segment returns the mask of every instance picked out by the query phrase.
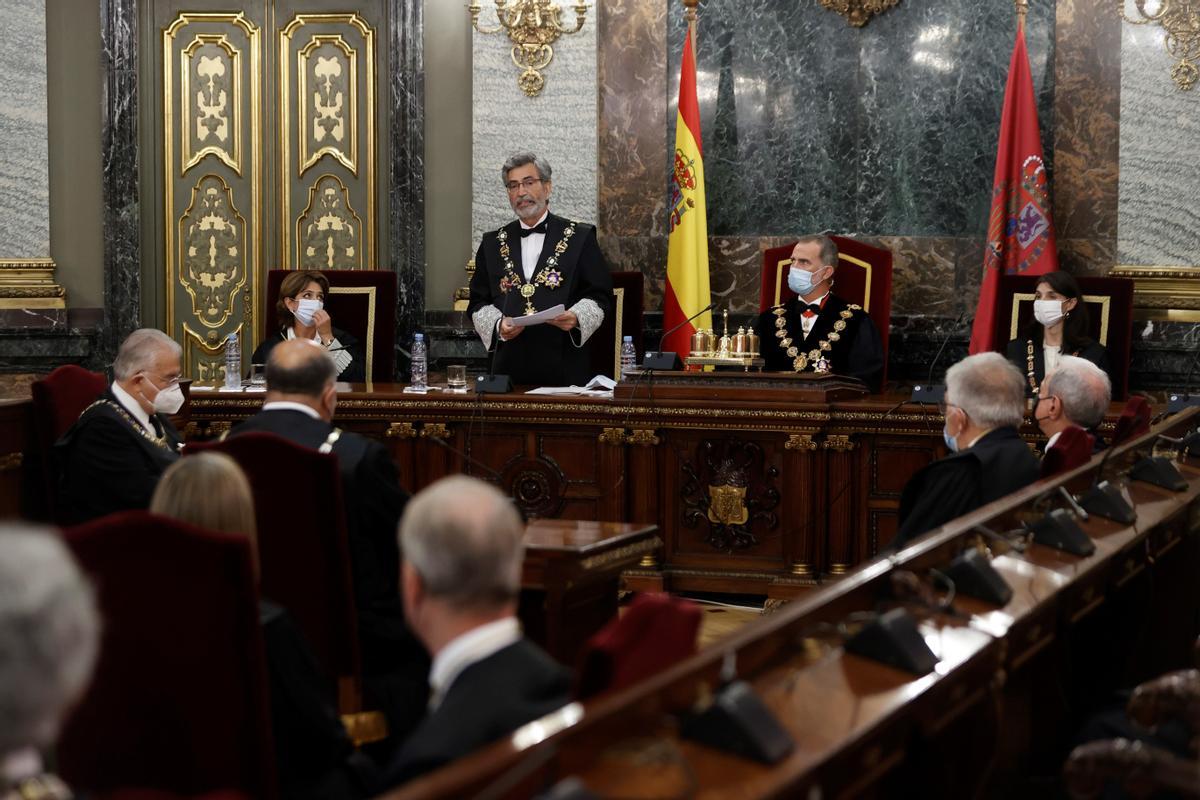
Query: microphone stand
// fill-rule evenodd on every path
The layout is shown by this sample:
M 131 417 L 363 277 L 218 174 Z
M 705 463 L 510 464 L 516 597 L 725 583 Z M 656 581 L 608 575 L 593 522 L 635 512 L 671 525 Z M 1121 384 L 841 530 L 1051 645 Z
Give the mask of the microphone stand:
M 653 354 L 648 351 L 644 354 L 642 369 L 650 371 L 669 371 L 678 368 L 678 355 L 675 351 L 663 352 L 662 347 L 668 337 L 688 323 L 714 308 L 718 301 L 712 301 L 707 306 L 665 332 L 661 336 L 657 351 Z

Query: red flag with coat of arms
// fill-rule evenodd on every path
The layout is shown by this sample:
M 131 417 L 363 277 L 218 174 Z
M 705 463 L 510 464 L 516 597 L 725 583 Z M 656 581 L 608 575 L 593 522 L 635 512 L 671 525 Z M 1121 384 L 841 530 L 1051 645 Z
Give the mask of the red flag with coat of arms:
M 995 350 L 1000 343 L 994 341 L 997 294 L 1001 274 L 1039 275 L 1059 269 L 1050 203 L 1050 188 L 1045 169 L 1035 98 L 1025 41 L 1024 28 L 1022 24 L 1018 29 L 1005 93 L 994 176 L 992 203 L 988 226 L 983 279 L 970 341 L 970 354 Z

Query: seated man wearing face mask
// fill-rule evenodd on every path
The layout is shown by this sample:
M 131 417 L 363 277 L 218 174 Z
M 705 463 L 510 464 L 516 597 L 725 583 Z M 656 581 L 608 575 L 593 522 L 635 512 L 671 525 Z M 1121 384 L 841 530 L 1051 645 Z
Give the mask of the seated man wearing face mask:
M 185 400 L 178 383 L 181 375 L 181 346 L 165 334 L 152 328 L 134 331 L 121 345 L 113 366 L 114 382 L 91 404 L 55 446 L 53 457 L 59 473 L 59 522 L 76 524 L 122 510 L 147 508 L 160 476 L 179 456 L 180 436 L 168 417 L 178 412 Z
M 1040 276 L 1034 302 L 1034 315 L 1022 335 L 1007 344 L 1006 356 L 1025 377 L 1027 393 L 1036 396 L 1047 373 L 1053 372 L 1062 356 L 1076 356 L 1091 362 L 1107 373 L 1109 366 L 1105 347 L 1090 337 L 1089 315 L 1079 285 L 1068 272 L 1056 271 Z
M 873 393 L 878 391 L 883 365 L 881 341 L 873 322 L 860 306 L 849 304 L 832 293 L 834 273 L 838 258 L 837 246 L 828 236 L 810 235 L 799 239 L 792 252 L 787 286 L 799 296 L 759 314 L 754 326 L 768 371 L 826 373 L 855 377 L 863 381 Z
M 348 382 L 362 382 L 368 379 L 365 373 L 365 358 L 356 338 L 344 331 L 333 326 L 331 317 L 323 308 L 331 286 L 325 275 L 316 271 L 297 271 L 287 275 L 282 281 L 276 307 L 278 329 L 267 336 L 252 355 L 251 364 L 266 364 L 272 350 L 280 342 L 298 338 L 311 340 L 324 348 L 333 361 L 337 372 L 337 380 Z
M 947 371 L 943 413 L 945 418 L 944 439 L 951 454 L 926 466 L 910 479 L 902 493 L 899 512 L 900 528 L 891 545 L 898 550 L 915 537 L 1018 490 L 1039 479 L 1039 463 L 1018 433 L 1025 410 L 1024 383 L 1019 372 L 998 353 L 981 353 L 962 360 Z

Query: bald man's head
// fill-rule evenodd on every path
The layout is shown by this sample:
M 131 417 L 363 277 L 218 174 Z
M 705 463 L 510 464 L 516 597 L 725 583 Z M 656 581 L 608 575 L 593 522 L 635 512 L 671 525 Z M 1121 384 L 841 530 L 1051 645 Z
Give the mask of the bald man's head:
M 331 419 L 336 402 L 335 380 L 336 376 L 336 367 L 324 349 L 312 341 L 304 339 L 292 339 L 280 343 L 272 349 L 266 365 L 267 402 L 287 401 L 298 402 L 313 408 L 327 420 Z

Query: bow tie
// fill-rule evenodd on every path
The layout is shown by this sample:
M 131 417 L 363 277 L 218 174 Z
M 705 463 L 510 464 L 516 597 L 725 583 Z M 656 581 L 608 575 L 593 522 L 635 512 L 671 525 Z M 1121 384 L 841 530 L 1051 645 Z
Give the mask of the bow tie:
M 814 304 L 806 304 L 802 306 L 802 316 L 808 317 L 820 314 L 821 308 L 820 304 Z
M 545 234 L 547 231 L 547 224 L 545 220 L 531 228 L 526 228 L 522 226 L 519 231 L 519 234 L 522 239 L 534 234 Z

